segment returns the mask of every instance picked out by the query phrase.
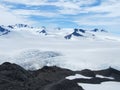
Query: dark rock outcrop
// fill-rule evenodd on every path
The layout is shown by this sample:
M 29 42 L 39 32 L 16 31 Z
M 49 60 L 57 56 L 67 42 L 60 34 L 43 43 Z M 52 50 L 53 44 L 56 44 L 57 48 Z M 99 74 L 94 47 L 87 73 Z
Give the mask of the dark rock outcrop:
M 47 34 L 46 30 L 43 30 L 38 33 L 41 33 L 47 35 Z
M 79 37 L 85 37 L 83 35 L 79 33 L 79 29 L 75 29 L 73 30 L 75 31 L 70 34 L 65 36 L 64 38 L 67 39 L 71 39 L 73 35 L 74 36 Z
M 85 33 L 86 31 L 87 30 L 79 29 L 80 32 Z
M 82 37 L 84 36 L 79 33 L 79 29 L 74 29 L 74 32 L 71 34 L 78 37 L 82 36 Z
M 46 30 L 46 27 L 44 26 L 42 26 L 40 31 L 39 29 L 37 32 L 42 34 L 47 35 L 48 34 Z
M 96 76 L 94 72 L 94 71 L 87 69 L 82 70 L 77 72 L 78 73 L 85 76 L 90 77 L 95 77 Z
M 44 90 L 85 90 L 80 86 L 78 86 L 76 82 L 72 80 L 68 80 L 64 79 L 65 80 L 62 80 L 58 82 L 51 84 L 44 88 Z
M 84 88 L 83 88 L 76 83 L 84 83 L 95 84 L 99 84 L 103 82 L 111 81 L 115 81 L 119 82 L 120 76 L 120 71 L 116 70 L 117 69 L 110 68 L 103 70 L 94 71 L 87 69 L 80 71 L 72 71 L 67 69 L 61 68 L 54 66 L 50 67 L 46 66 L 41 69 L 32 71 L 26 70 L 20 66 L 16 64 L 8 63 L 10 62 L 6 62 L 1 65 L 0 66 L 0 90 L 84 90 Z M 76 78 L 72 80 L 70 80 L 66 79 L 66 77 L 75 75 L 76 74 L 80 74 L 86 77 L 91 77 L 89 78 Z M 103 76 L 107 76 L 104 78 L 96 77 L 98 74 Z M 115 79 L 110 79 L 106 77 L 112 77 Z
M 72 38 L 72 34 L 68 34 L 70 35 L 67 35 L 63 38 L 67 39 L 71 39 Z
M 90 31 L 95 32 L 109 32 L 103 29 L 100 30 L 96 28 L 95 29 Z
M 95 78 L 87 79 L 83 78 L 77 79 L 72 80 L 77 83 L 82 83 L 95 84 L 101 84 L 103 82 L 109 81 L 113 81 L 115 80 L 111 80 L 107 78 L 103 78 L 93 77 Z
M 24 28 L 29 27 L 29 28 L 31 27 L 26 24 L 16 24 L 13 26 L 20 28 Z
M 108 77 L 112 77 L 115 78 L 116 81 L 120 81 L 120 71 L 110 67 L 107 69 L 95 71 L 94 70 L 95 74 L 96 74 Z
M 11 31 L 4 28 L 5 27 L 0 26 L 0 36 L 3 35 L 7 34 Z
M 1 65 L 0 66 L 0 89 L 3 90 L 43 90 L 42 88 L 49 84 L 54 83 L 62 79 L 66 79 L 64 78 L 70 75 L 72 75 L 75 73 L 72 71 L 67 69 L 63 69 L 55 66 L 51 67 L 48 67 L 46 66 L 41 69 L 34 71 L 30 71 L 26 70 L 18 65 L 9 63 L 10 62 L 6 62 Z
M 109 32 L 107 31 L 103 29 L 102 28 L 101 32 Z
M 10 25 L 8 25 L 8 28 L 13 29 L 14 29 L 14 26 Z
M 93 30 L 90 31 L 97 32 L 100 30 L 96 28 Z

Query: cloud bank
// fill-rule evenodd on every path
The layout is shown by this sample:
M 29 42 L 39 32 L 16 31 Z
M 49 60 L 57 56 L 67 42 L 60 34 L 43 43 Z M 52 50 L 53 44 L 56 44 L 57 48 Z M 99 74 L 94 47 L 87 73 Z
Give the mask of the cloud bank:
M 120 19 L 120 11 L 119 13 L 120 5 L 120 0 L 33 0 L 35 1 L 27 0 L 4 0 L 0 1 L 0 13 L 2 13 L 0 16 L 0 20 L 1 18 L 0 24 L 16 23 L 23 22 L 28 22 L 34 24 L 43 24 L 43 23 L 47 24 L 51 24 L 51 23 L 56 25 L 57 22 L 58 24 L 64 27 L 73 27 L 77 26 L 77 25 L 82 27 L 82 26 L 86 27 L 97 26 L 110 27 L 114 29 L 120 29 L 119 27 Z

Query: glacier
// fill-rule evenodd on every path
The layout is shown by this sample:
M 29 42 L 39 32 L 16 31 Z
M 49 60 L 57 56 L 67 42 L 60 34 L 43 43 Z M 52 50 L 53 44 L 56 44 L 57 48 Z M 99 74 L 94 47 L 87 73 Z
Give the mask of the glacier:
M 119 61 L 120 57 L 119 58 L 120 48 L 120 37 L 108 32 L 100 31 L 95 32 L 90 30 L 80 31 L 83 29 L 78 29 L 81 30 L 76 32 L 80 34 L 81 34 L 85 37 L 78 37 L 74 35 L 73 35 L 71 39 L 67 40 L 63 37 L 70 34 L 74 32 L 74 29 L 70 28 L 64 28 L 60 30 L 52 29 L 46 29 L 47 35 L 40 33 L 38 33 L 44 29 L 39 28 L 35 28 L 27 25 L 11 25 L 12 28 L 8 27 L 9 26 L 4 26 L 4 28 L 11 30 L 8 34 L 0 36 L 0 63 L 7 61 L 13 62 L 18 64 L 22 66 L 27 69 L 36 69 L 41 68 L 46 65 L 51 65 L 49 66 L 55 65 L 61 67 L 67 68 L 73 70 L 81 70 L 87 68 L 95 70 L 98 69 L 102 69 L 110 67 L 110 66 L 116 68 L 116 69 L 120 69 L 120 65 Z

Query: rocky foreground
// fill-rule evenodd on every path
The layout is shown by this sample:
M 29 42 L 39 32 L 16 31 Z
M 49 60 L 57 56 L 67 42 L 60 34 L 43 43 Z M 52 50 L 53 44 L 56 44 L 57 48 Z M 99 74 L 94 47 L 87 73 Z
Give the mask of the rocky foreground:
M 85 89 L 76 83 L 86 83 L 95 84 L 99 84 L 103 82 L 113 81 L 118 82 L 120 82 L 120 71 L 117 70 L 110 67 L 110 68 L 103 70 L 94 71 L 87 69 L 80 71 L 73 71 L 66 69 L 61 68 L 54 66 L 50 67 L 46 66 L 41 69 L 33 71 L 26 70 L 18 65 L 7 62 L 6 62 L 1 65 L 0 66 L 0 90 L 83 90 Z M 75 74 L 79 74 L 85 77 L 92 77 L 90 78 L 78 78 L 70 80 L 65 77 L 67 77 Z M 100 75 L 104 77 L 97 77 L 97 75 Z M 108 78 L 111 77 L 113 78 Z

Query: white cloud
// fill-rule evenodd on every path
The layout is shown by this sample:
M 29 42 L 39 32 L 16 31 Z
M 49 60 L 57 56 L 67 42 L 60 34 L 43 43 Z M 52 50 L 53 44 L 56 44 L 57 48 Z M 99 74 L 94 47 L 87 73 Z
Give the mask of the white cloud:
M 86 16 L 82 16 L 82 17 L 80 16 L 76 17 L 74 22 L 78 24 L 78 25 L 82 25 L 97 26 L 101 25 L 108 26 L 112 26 L 119 27 L 120 23 L 120 11 L 119 13 L 120 7 L 120 0 L 103 0 L 101 4 L 97 6 L 85 8 L 83 11 L 86 13 Z M 93 13 L 93 15 L 88 15 L 91 13 Z M 94 14 L 95 13 L 97 14 Z
M 4 1 L 14 3 L 24 4 L 29 5 L 40 5 L 45 3 L 47 1 L 45 0 L 2 0 Z
M 65 15 L 64 9 L 66 12 L 66 14 L 70 14 L 68 13 L 70 9 L 70 13 L 71 11 L 75 11 L 73 13 L 77 12 L 75 13 L 77 14 L 81 12 L 79 11 L 90 12 L 110 12 L 110 13 L 114 12 L 112 13 L 116 12 L 116 8 L 119 13 L 118 9 L 120 8 L 120 0 L 101 0 L 101 5 L 92 7 L 89 7 L 85 8 L 80 6 L 87 5 L 91 5 L 97 2 L 99 0 L 56 0 L 56 2 L 47 2 L 50 0 L 31 0 L 33 1 L 29 0 L 3 0 L 3 1 L 15 3 L 24 4 L 29 6 L 33 5 L 37 6 L 38 4 L 38 6 L 43 5 L 51 5 L 56 6 L 60 8 L 60 12 L 62 15 L 63 11 Z
M 74 21 L 79 25 L 83 25 L 94 26 L 104 25 L 104 26 L 108 25 L 106 26 L 115 25 L 119 25 L 120 20 L 119 22 L 118 20 L 117 23 L 114 19 L 111 23 L 111 20 L 107 21 L 107 20 L 102 21 L 98 20 L 94 21 L 95 20 L 89 20 L 83 19 L 85 20 L 78 20 Z
M 13 10 L 12 12 L 18 15 L 27 16 L 35 15 L 36 16 L 41 16 L 48 17 L 48 18 L 60 16 L 56 13 L 52 12 L 48 12 L 37 10 L 29 10 L 25 9 L 27 10 L 23 9 L 16 9 L 18 10 Z
M 3 5 L 0 5 L 0 14 L 1 12 L 0 17 L 0 25 L 6 25 L 20 23 L 24 23 L 33 24 L 36 22 L 31 21 L 25 17 L 20 15 L 16 15 L 16 14 L 11 12 L 11 10 Z
M 114 0 L 110 0 L 107 2 L 103 2 L 101 5 L 89 8 L 86 9 L 87 12 L 92 12 L 101 13 L 106 12 L 109 14 L 106 16 L 111 17 L 112 17 L 115 16 L 113 17 L 120 16 L 120 11 L 119 13 L 120 5 L 120 0 L 118 1 L 119 0 L 112 1 Z
M 1 12 L 0 17 L 0 24 L 10 24 L 11 23 L 12 24 L 16 22 L 21 22 L 23 20 L 19 18 L 18 20 L 18 17 L 9 12 L 8 9 L 0 5 L 0 14 Z
M 75 3 L 73 4 L 84 5 L 82 4 L 86 5 L 87 4 L 88 5 L 93 3 L 97 1 L 95 0 L 57 0 L 54 2 L 48 2 L 51 0 L 2 0 L 8 2 L 23 4 L 30 5 L 46 5 L 50 4 L 53 5 L 51 4 L 55 5 L 56 3 L 56 6 L 61 6 L 62 5 L 66 7 L 66 6 L 71 7 L 69 6 L 70 2 L 71 4 Z M 76 6 L 75 5 L 75 7 L 76 7 Z
M 95 26 L 100 26 L 98 25 L 105 26 L 119 26 L 120 25 L 119 21 L 120 23 L 120 19 L 113 17 L 115 18 L 101 17 L 97 15 L 93 15 L 95 16 L 88 16 L 80 17 L 76 18 L 74 22 L 78 24 L 78 25 L 82 25 Z
M 47 2 L 50 0 L 32 0 L 34 1 L 28 0 L 3 0 L 3 1 L 15 3 L 24 4 L 29 6 L 33 6 L 34 4 L 34 6 L 47 5 L 52 5 L 57 7 L 61 9 L 57 10 L 60 12 L 57 14 L 74 14 L 72 13 L 77 14 L 81 11 L 81 6 L 84 5 L 88 5 L 92 4 L 96 2 L 96 0 L 56 0 L 56 2 Z
M 120 11 L 119 13 L 120 7 L 120 0 L 102 0 L 101 4 L 96 6 L 90 7 L 82 7 L 82 5 L 89 5 L 93 4 L 98 0 L 72 0 L 74 1 L 70 0 L 72 1 L 62 3 L 61 7 L 62 7 L 60 11 L 61 14 L 72 14 L 76 15 L 74 14 L 87 13 L 85 14 L 92 13 L 100 13 L 100 15 L 103 15 L 101 13 L 109 13 L 105 16 L 108 17 L 115 17 L 120 16 Z M 72 2 L 75 1 L 77 2 Z M 58 5 L 60 5 L 59 3 Z M 68 3 L 70 4 L 67 4 Z
M 6 10 L 5 7 L 0 10 L 0 13 L 2 13 L 5 15 L 0 15 L 0 19 L 3 21 L 2 19 L 3 19 L 7 18 L 5 19 L 9 20 L 7 23 L 11 21 L 12 22 L 18 21 L 22 21 L 26 20 L 31 21 L 24 17 L 27 16 L 32 16 L 30 15 L 41 16 L 48 17 L 50 18 L 59 17 L 63 16 L 64 18 L 67 17 L 63 15 L 78 15 L 74 17 L 70 17 L 73 19 L 70 19 L 70 20 L 80 25 L 118 25 L 119 27 L 120 19 L 120 11 L 119 13 L 120 7 L 120 0 L 100 0 L 101 2 L 100 4 L 96 6 L 90 6 L 92 7 L 88 6 L 91 5 L 98 1 L 99 0 L 56 0 L 56 2 L 48 2 L 48 0 L 3 0 L 3 1 L 15 3 L 22 4 L 29 6 L 33 6 L 48 5 L 52 5 L 57 7 L 60 8 L 55 11 L 57 12 L 52 12 L 52 10 L 48 12 L 47 12 L 43 10 L 35 10 L 19 9 L 20 8 L 12 10 L 9 6 L 7 6 L 9 10 Z M 85 15 L 86 16 L 81 16 L 81 13 L 84 13 Z M 88 7 L 83 7 L 81 6 L 85 5 Z M 92 16 L 90 15 L 88 14 L 92 14 Z M 5 21 L 3 22 L 5 23 L 7 22 Z M 11 16 L 11 20 L 8 19 L 10 19 Z M 97 13 L 99 14 L 96 14 Z M 103 14 L 104 13 L 106 14 Z M 73 20 L 74 18 L 74 21 Z

